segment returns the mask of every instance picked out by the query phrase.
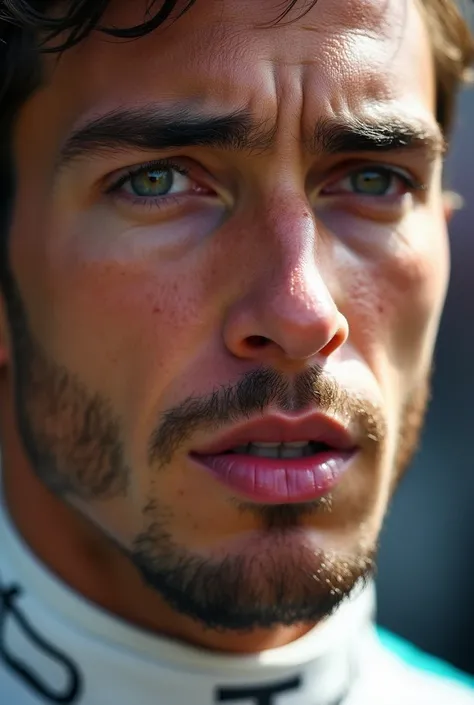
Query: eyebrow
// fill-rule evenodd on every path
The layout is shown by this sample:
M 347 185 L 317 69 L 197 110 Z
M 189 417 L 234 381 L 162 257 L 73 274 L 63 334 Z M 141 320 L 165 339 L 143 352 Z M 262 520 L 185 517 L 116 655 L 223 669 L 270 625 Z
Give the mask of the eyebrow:
M 342 120 L 338 118 L 322 118 L 317 123 L 308 147 L 311 152 L 332 154 L 362 152 L 386 152 L 416 150 L 428 152 L 434 157 L 445 153 L 447 146 L 439 126 L 411 116 L 403 118 L 399 116 L 387 115 L 376 120 L 372 119 L 366 120 L 350 115 Z
M 182 108 L 160 110 L 154 107 L 147 107 L 139 109 L 116 110 L 91 120 L 72 133 L 61 148 L 58 163 L 61 167 L 78 158 L 132 148 L 145 151 L 155 151 L 193 146 L 199 146 L 241 151 L 265 150 L 272 145 L 274 130 L 262 123 L 257 125 L 248 111 L 242 110 L 223 115 L 210 116 L 192 112 Z
M 80 158 L 124 150 L 159 151 L 194 146 L 240 151 L 264 151 L 271 148 L 274 143 L 277 127 L 266 122 L 257 123 L 248 110 L 236 111 L 228 114 L 211 116 L 197 113 L 181 107 L 162 110 L 149 106 L 141 109 L 121 109 L 93 118 L 72 132 L 61 148 L 57 165 L 59 169 Z M 441 131 L 437 126 L 417 119 L 394 116 L 378 116 L 377 120 L 368 120 L 351 116 L 318 119 L 311 136 L 303 141 L 307 150 L 316 155 L 362 152 L 389 152 L 399 150 L 425 150 L 437 155 L 444 152 L 446 147 Z

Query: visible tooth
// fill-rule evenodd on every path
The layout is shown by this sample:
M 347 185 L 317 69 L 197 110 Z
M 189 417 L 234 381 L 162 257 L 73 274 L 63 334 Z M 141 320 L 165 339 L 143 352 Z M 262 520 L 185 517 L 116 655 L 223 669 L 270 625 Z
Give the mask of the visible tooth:
M 279 442 L 254 442 L 249 445 L 265 448 L 273 448 L 278 447 L 282 444 Z
M 294 442 L 284 442 L 286 443 L 282 444 L 288 448 L 303 448 L 307 446 L 310 442 L 308 441 L 296 441 Z
M 239 454 L 252 455 L 260 457 L 273 458 L 282 458 L 286 459 L 306 457 L 313 455 L 316 451 L 316 444 L 309 441 L 297 441 L 285 443 L 265 442 L 255 442 L 244 445 L 237 446 L 232 449 L 232 453 Z
M 280 457 L 285 459 L 294 458 L 299 458 L 304 457 L 304 452 L 305 452 L 303 447 L 289 447 L 289 444 L 281 447 L 280 452 Z
M 249 446 L 248 453 L 260 457 L 275 458 L 279 458 L 279 452 L 280 444 L 255 444 L 251 443 Z

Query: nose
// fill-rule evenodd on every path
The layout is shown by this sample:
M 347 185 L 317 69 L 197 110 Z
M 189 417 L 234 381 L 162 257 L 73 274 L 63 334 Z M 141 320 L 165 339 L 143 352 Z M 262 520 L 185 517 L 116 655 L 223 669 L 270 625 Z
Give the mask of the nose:
M 321 364 L 347 341 L 349 330 L 347 319 L 339 310 L 324 280 L 321 268 L 316 259 L 317 235 L 313 214 L 309 216 L 277 219 L 270 238 L 267 233 L 264 246 L 257 249 L 258 264 L 248 262 L 247 268 L 252 270 L 250 285 L 246 284 L 241 296 L 228 310 L 224 328 L 224 339 L 228 350 L 236 357 L 270 364 L 306 362 L 311 359 Z

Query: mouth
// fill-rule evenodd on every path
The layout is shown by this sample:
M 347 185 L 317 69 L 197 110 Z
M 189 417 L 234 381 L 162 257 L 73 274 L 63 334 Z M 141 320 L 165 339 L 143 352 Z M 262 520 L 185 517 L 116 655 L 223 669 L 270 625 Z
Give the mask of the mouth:
M 250 501 L 267 504 L 283 504 L 314 501 L 333 491 L 351 464 L 358 448 L 346 429 L 327 417 L 313 415 L 301 420 L 278 418 L 267 418 L 238 428 L 204 447 L 190 453 L 191 460 L 207 471 L 230 491 Z
M 275 443 L 269 442 L 250 442 L 245 445 L 240 445 L 223 452 L 226 454 L 247 455 L 257 457 L 277 459 L 291 459 L 309 457 L 330 450 L 330 446 L 322 442 L 304 441 Z

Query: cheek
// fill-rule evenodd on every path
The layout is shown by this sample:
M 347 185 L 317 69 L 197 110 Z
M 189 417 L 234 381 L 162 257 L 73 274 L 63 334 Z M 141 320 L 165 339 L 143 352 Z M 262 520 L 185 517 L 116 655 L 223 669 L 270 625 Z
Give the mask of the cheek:
M 366 258 L 363 264 L 355 259 L 346 266 L 343 277 L 350 283 L 344 291 L 353 343 L 359 349 L 381 383 L 390 370 L 397 370 L 405 376 L 413 373 L 415 377 L 430 364 L 437 330 L 446 292 L 449 272 L 449 255 L 447 235 L 444 221 L 437 213 L 428 219 L 425 212 L 424 216 L 413 214 L 411 222 L 404 224 L 403 232 L 397 233 L 390 251 L 374 260 Z
M 385 283 L 380 285 L 381 293 L 385 287 L 385 299 L 389 302 L 384 313 L 392 324 L 391 333 L 388 340 L 392 364 L 398 369 L 406 373 L 413 371 L 415 378 L 430 366 L 441 314 L 446 294 L 449 276 L 449 251 L 446 225 L 441 213 L 434 212 L 431 218 L 413 216 L 413 221 L 410 225 L 410 231 L 413 235 L 404 241 L 397 254 L 386 270 L 380 273 L 379 279 L 384 276 Z
M 69 271 L 68 281 L 64 280 L 65 272 L 56 280 L 57 321 L 70 321 L 55 332 L 58 337 L 55 355 L 79 373 L 92 389 L 104 389 L 104 384 L 115 384 L 115 389 L 108 389 L 107 393 L 114 397 L 120 390 L 128 403 L 151 385 L 165 386 L 179 367 L 184 354 L 199 344 L 199 326 L 205 303 L 194 279 L 183 272 L 155 267 L 151 270 L 145 263 L 122 264 L 109 262 L 96 262 Z M 61 300 L 61 291 L 68 294 Z
M 223 272 L 223 253 L 227 264 L 230 257 L 220 248 L 197 248 L 177 257 L 167 257 L 156 247 L 141 247 L 137 239 L 134 245 L 108 247 L 92 246 L 85 237 L 69 237 L 61 227 L 61 232 L 50 231 L 52 245 L 39 255 L 39 271 L 34 288 L 28 283 L 25 295 L 33 329 L 51 357 L 75 373 L 88 388 L 106 397 L 134 435 L 156 421 L 157 404 L 164 407 L 177 403 L 177 396 L 197 391 L 185 388 L 185 382 L 192 377 L 196 383 L 206 383 L 205 391 L 212 387 L 215 370 L 204 369 L 203 360 L 214 365 L 219 356 L 221 314 L 229 294 L 230 271 Z

